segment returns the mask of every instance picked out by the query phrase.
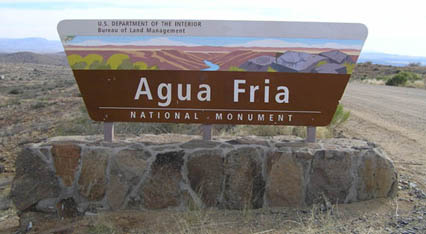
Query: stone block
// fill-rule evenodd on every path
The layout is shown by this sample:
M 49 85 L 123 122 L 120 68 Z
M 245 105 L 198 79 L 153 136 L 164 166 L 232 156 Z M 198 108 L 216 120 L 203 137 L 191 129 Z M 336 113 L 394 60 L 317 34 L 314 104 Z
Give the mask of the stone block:
M 306 143 L 298 139 L 283 139 L 280 143 L 270 139 L 250 137 L 225 143 L 196 140 L 185 143 L 163 144 L 159 150 L 159 145 L 130 140 L 113 143 L 100 143 L 92 138 L 82 138 L 77 142 L 62 136 L 61 141 L 49 141 L 28 146 L 16 158 L 16 175 L 12 183 L 11 198 L 20 211 L 36 210 L 44 212 L 54 212 L 53 206 L 56 202 L 56 210 L 61 217 L 73 217 L 86 211 L 95 212 L 99 209 L 110 209 L 114 210 L 128 208 L 140 210 L 149 209 L 214 207 L 230 209 L 245 209 L 267 207 L 299 207 L 327 200 L 327 204 L 356 202 L 370 199 L 391 197 L 395 195 L 398 187 L 398 176 L 392 162 L 378 146 L 367 141 L 348 139 L 327 139 L 314 143 Z
M 103 148 L 98 148 L 94 147 L 83 152 L 82 157 L 82 166 L 80 176 L 78 182 L 78 189 L 81 195 L 85 197 L 91 201 L 96 201 L 100 200 L 104 197 L 106 189 L 106 171 L 109 154 L 108 150 Z
M 18 156 L 15 163 L 16 170 L 16 174 L 12 184 L 11 193 L 11 198 L 18 210 L 24 210 L 32 206 L 42 199 L 49 198 L 53 198 L 58 196 L 60 191 L 59 183 L 55 174 L 50 168 L 46 161 L 41 159 L 42 156 L 34 150 L 30 148 L 25 148 Z
M 398 176 L 392 163 L 383 153 L 382 151 L 370 149 L 362 155 L 360 165 L 358 169 L 359 179 L 359 183 L 357 187 L 358 195 L 358 200 L 366 200 L 376 198 L 382 198 L 390 196 L 394 196 L 396 194 L 397 186 Z
M 75 177 L 75 173 L 79 165 L 81 149 L 78 145 L 70 143 L 64 143 L 60 144 L 53 144 L 51 151 L 52 156 L 54 164 L 56 171 L 56 175 L 61 178 L 65 186 L 72 186 Z
M 157 209 L 180 206 L 181 192 L 180 185 L 182 178 L 181 169 L 184 163 L 184 151 L 173 151 L 169 152 L 156 154 L 156 158 L 151 167 L 151 173 L 140 189 L 140 195 L 143 199 L 143 207 L 150 209 Z
M 331 203 L 343 203 L 345 200 L 354 181 L 351 169 L 352 167 L 352 163 L 357 163 L 353 160 L 354 155 L 344 151 L 334 150 L 330 150 L 326 151 L 318 151 L 315 153 L 311 168 L 309 183 L 307 186 L 306 204 L 313 204 L 321 199 L 324 194 Z
M 220 196 L 222 192 L 222 186 L 224 178 L 224 160 L 221 151 L 215 150 L 201 150 L 193 153 L 189 156 L 187 164 L 188 174 L 188 178 L 190 182 L 191 188 L 199 195 L 201 199 L 207 207 L 215 207 L 219 202 Z
M 303 198 L 304 196 L 304 186 L 303 188 L 304 179 L 303 166 L 298 163 L 295 157 L 292 153 L 284 152 L 275 152 L 270 154 L 267 160 L 267 180 L 265 192 L 265 199 L 269 207 L 298 207 L 303 206 L 304 202 Z
M 106 194 L 107 200 L 110 207 L 114 210 L 121 208 L 126 197 L 129 193 L 132 187 L 136 185 L 140 180 L 141 176 L 145 173 L 148 163 L 147 161 L 152 155 L 148 152 L 144 151 L 140 149 L 125 149 L 120 151 L 112 158 L 111 162 L 110 177 L 108 187 Z
M 236 149 L 228 153 L 225 160 L 225 183 L 224 200 L 222 205 L 226 208 L 231 209 L 261 208 L 263 204 L 264 187 L 265 185 L 262 174 L 261 159 L 259 153 L 256 148 L 248 147 L 241 147 L 243 148 Z

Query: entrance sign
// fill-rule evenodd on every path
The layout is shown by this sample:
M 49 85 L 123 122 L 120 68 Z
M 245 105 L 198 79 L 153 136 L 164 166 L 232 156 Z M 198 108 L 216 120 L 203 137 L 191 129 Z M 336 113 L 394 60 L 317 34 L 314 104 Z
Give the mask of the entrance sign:
M 91 118 L 96 121 L 113 122 L 121 121 L 130 122 L 160 122 L 222 124 L 251 124 L 325 126 L 329 124 L 355 65 L 367 35 L 367 28 L 361 24 L 281 22 L 239 21 L 159 20 L 64 20 L 59 23 L 58 30 L 70 65 Z

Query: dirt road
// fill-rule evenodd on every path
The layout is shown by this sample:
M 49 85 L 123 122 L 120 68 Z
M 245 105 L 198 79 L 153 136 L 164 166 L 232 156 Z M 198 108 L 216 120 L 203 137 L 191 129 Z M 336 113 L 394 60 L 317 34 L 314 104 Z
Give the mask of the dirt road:
M 351 111 L 351 116 L 348 121 L 342 128 L 345 135 L 369 140 L 380 145 L 388 154 L 399 170 L 401 175 L 417 182 L 419 186 L 425 189 L 426 185 L 426 90 L 409 88 L 396 87 L 373 85 L 369 85 L 353 82 L 347 86 L 342 102 L 344 107 Z

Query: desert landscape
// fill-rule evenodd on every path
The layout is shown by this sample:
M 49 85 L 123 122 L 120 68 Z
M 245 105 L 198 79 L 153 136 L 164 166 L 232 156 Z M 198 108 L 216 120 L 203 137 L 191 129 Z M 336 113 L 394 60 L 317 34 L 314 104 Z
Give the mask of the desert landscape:
M 361 41 L 325 40 L 310 39 L 262 38 L 226 37 L 216 37 L 211 40 L 200 37 L 150 37 L 146 38 L 126 36 L 120 37 L 67 36 L 62 42 L 72 69 L 107 69 L 168 70 L 248 71 L 287 72 L 350 74 L 359 56 Z
M 107 46 L 87 47 L 67 46 L 66 51 L 70 64 L 73 69 L 125 69 L 186 70 L 209 70 L 232 71 L 253 71 L 323 73 L 333 73 L 350 74 L 358 58 L 359 51 L 355 50 L 338 50 L 330 48 L 313 49 L 299 48 L 241 48 L 204 46 L 192 47 L 162 46 L 146 46 L 142 47 L 128 46 Z
M 88 212 L 59 217 L 57 213 L 41 213 L 32 208 L 23 214 L 17 212 L 9 197 L 11 182 L 15 172 L 15 161 L 18 153 L 28 143 L 42 141 L 50 137 L 68 135 L 88 135 L 101 134 L 103 126 L 89 119 L 64 53 L 43 55 L 43 54 L 26 53 L 0 54 L 0 233 L 113 233 L 318 233 L 426 233 L 426 181 L 424 153 L 426 149 L 426 91 L 424 83 L 426 68 L 417 64 L 401 67 L 364 63 L 357 65 L 341 102 L 345 110 L 351 111 L 348 119 L 333 127 L 319 130 L 319 138 L 340 137 L 364 139 L 381 147 L 393 161 L 399 173 L 399 191 L 395 198 L 379 199 L 349 204 L 335 204 L 325 200 L 307 208 L 253 209 L 232 210 L 204 209 L 148 211 Z M 138 137 L 155 145 L 170 142 L 183 142 L 199 137 L 199 125 L 169 124 L 119 123 L 116 127 L 117 138 Z M 279 139 L 305 137 L 305 129 L 299 127 L 215 126 L 213 138 L 230 139 L 237 137 L 246 138 L 257 134 L 257 139 Z M 204 65 L 198 61 L 206 58 L 194 52 L 187 55 L 184 65 L 202 69 Z M 239 51 L 242 61 L 260 56 L 276 56 L 269 51 L 262 55 Z M 227 61 L 225 54 L 215 58 L 208 58 L 210 62 Z M 395 86 L 390 80 L 403 76 L 405 81 Z M 176 51 L 162 51 L 162 56 L 176 56 Z M 225 62 L 221 66 L 232 66 Z M 88 56 L 82 52 L 81 57 Z

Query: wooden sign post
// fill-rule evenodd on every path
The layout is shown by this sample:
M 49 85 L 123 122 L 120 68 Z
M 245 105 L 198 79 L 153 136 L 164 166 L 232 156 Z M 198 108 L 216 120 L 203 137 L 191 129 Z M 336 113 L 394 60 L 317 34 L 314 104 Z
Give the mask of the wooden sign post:
M 58 29 L 64 48 L 89 114 L 93 120 L 105 122 L 105 140 L 113 140 L 112 122 L 141 122 L 196 123 L 204 124 L 203 139 L 211 139 L 211 124 L 241 124 L 309 126 L 307 141 L 315 141 L 315 126 L 327 126 L 331 120 L 358 58 L 367 34 L 367 28 L 361 24 L 284 22 L 238 21 L 163 20 L 64 20 L 59 23 Z

